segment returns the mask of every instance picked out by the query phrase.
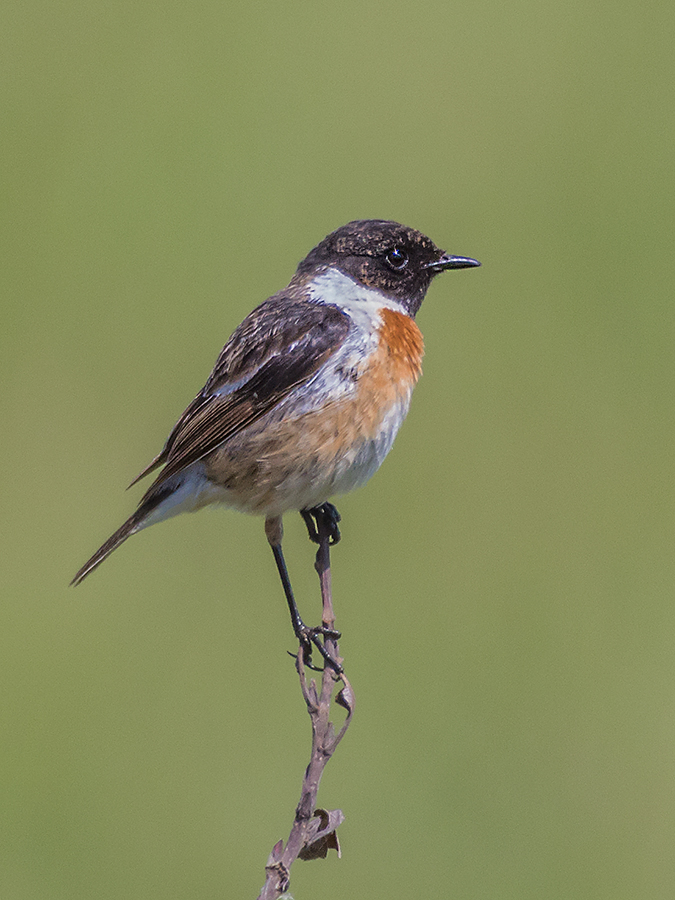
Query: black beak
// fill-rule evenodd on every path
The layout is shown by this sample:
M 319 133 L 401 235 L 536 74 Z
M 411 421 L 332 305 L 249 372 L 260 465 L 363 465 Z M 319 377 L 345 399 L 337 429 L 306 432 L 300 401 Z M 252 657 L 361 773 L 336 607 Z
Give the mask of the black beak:
M 450 269 L 456 269 L 472 267 L 477 267 L 482 264 L 478 261 L 471 258 L 453 255 L 445 253 L 438 259 L 427 264 L 425 268 L 430 270 L 435 274 Z

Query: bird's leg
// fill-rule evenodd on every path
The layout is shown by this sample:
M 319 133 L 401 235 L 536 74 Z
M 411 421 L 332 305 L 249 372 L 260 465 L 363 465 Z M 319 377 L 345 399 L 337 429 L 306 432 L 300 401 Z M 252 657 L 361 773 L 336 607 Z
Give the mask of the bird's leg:
M 327 535 L 331 546 L 340 542 L 341 536 L 338 524 L 342 518 L 333 503 L 325 502 L 319 506 L 300 511 L 307 528 L 309 537 L 312 542 L 320 544 L 322 539 L 322 535 Z
M 307 664 L 311 661 L 312 643 L 326 662 L 339 672 L 343 669 L 330 654 L 321 641 L 318 636 L 327 634 L 331 637 L 337 634 L 330 629 L 308 627 L 302 620 L 296 603 L 282 549 L 283 530 L 281 517 L 268 517 L 265 521 L 265 531 L 272 550 L 289 608 L 294 633 L 302 646 Z

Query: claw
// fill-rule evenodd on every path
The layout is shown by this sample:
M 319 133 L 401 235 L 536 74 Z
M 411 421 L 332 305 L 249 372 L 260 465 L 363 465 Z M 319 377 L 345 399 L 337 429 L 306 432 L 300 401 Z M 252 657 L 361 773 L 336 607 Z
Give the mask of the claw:
M 333 657 L 319 637 L 320 635 L 325 638 L 337 640 L 341 635 L 339 632 L 322 626 L 311 628 L 300 622 L 296 634 L 304 649 L 305 658 L 307 663 L 311 663 L 312 645 L 317 649 L 327 664 L 331 666 L 338 674 L 342 674 L 343 668 L 337 660 Z

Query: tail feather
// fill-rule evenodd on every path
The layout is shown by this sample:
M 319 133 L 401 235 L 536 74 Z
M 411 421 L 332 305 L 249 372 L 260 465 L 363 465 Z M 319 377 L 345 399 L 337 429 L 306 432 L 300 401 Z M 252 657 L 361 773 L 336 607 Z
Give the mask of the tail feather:
M 153 471 L 166 462 L 167 454 L 166 446 L 135 478 L 128 486 L 127 490 L 133 486 Z
M 70 585 L 77 585 L 90 573 L 95 569 L 118 547 L 130 536 L 138 530 L 147 514 L 147 510 L 143 512 L 139 509 L 114 532 L 111 536 L 92 556 L 81 568 L 72 580 Z
M 188 509 L 199 508 L 194 505 L 185 502 L 193 497 L 190 482 L 185 486 L 178 483 L 159 485 L 153 484 L 142 498 L 138 508 L 111 536 L 82 567 L 71 581 L 71 585 L 77 585 L 131 535 L 149 525 L 180 512 L 183 508 Z M 182 489 L 187 486 L 187 491 Z

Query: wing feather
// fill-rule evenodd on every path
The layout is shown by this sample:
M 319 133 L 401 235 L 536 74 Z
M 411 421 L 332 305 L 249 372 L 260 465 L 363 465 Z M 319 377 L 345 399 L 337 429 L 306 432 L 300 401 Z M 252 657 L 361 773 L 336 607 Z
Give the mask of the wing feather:
M 337 307 L 277 295 L 261 305 L 242 322 L 225 345 L 203 390 L 187 408 L 172 431 L 163 450 L 136 480 L 162 464 L 164 468 L 145 495 L 149 496 L 168 479 L 209 453 L 271 410 L 297 386 L 308 380 L 342 344 L 350 328 L 350 318 Z

